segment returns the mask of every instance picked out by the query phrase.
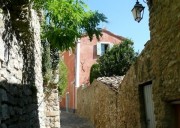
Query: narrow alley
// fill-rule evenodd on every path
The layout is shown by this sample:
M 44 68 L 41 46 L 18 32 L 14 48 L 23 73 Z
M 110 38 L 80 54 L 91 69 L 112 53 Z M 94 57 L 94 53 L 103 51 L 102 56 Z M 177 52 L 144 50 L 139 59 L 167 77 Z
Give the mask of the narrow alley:
M 94 128 L 94 127 L 87 119 L 83 118 L 80 117 L 73 113 L 68 113 L 65 111 L 61 111 L 61 117 L 60 115 L 61 119 L 60 121 L 61 123 L 61 128 Z

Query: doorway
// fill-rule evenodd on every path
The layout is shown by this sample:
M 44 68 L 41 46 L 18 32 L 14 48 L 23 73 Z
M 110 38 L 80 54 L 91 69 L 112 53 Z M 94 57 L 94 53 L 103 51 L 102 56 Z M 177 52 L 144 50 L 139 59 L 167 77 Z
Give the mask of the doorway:
M 180 104 L 175 104 L 175 110 L 176 124 L 176 128 L 180 128 Z
M 155 128 L 156 126 L 155 122 L 154 107 L 153 97 L 152 90 L 152 83 L 150 84 L 145 85 L 143 90 L 144 92 L 144 99 L 146 115 L 146 124 L 147 128 Z

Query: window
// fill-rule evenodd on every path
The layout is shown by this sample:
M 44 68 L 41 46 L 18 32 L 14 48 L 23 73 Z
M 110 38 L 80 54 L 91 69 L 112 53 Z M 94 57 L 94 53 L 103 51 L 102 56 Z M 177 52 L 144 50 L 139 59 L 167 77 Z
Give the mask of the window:
M 98 42 L 97 45 L 97 55 L 101 56 L 113 47 L 113 43 L 107 42 Z

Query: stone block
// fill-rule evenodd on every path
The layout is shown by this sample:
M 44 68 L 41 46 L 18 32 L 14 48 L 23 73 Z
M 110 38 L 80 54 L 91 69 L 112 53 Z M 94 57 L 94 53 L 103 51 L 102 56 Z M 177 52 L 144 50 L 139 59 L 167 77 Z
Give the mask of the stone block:
M 7 95 L 8 97 L 8 102 L 13 105 L 17 105 L 18 103 L 17 99 L 13 97 L 13 96 L 8 93 Z
M 18 83 L 17 81 L 18 81 L 16 77 L 15 76 L 11 76 L 11 74 L 8 79 L 8 83 L 13 83 L 11 84 Z
M 2 76 L 5 80 L 6 79 L 8 78 L 8 73 L 6 69 L 7 68 L 1 68 L 0 71 L 1 78 Z
M 9 108 L 9 112 L 11 116 L 14 116 L 15 114 L 14 108 L 11 106 Z
M 16 75 L 16 79 L 17 78 L 20 80 L 22 80 L 22 70 L 17 70 L 15 74 Z
M 0 128 L 7 128 L 6 124 L 0 124 Z
M 56 128 L 60 128 L 60 122 L 55 122 L 54 127 Z
M 59 111 L 49 111 L 51 112 L 46 112 L 46 116 L 49 117 L 59 116 L 59 114 L 60 116 Z
M 4 104 L 1 106 L 1 110 L 3 110 L 1 112 L 2 116 L 1 114 L 2 120 L 5 120 L 9 118 L 10 117 L 8 107 L 6 104 Z
M 26 96 L 32 95 L 32 90 L 31 92 L 30 87 L 25 87 L 24 86 L 23 91 Z
M 11 85 L 9 93 L 12 95 L 17 95 L 18 93 L 18 89 L 17 85 Z
M 8 126 L 8 128 L 19 128 L 19 126 L 15 124 L 13 125 Z
M 8 101 L 8 97 L 6 91 L 4 89 L 0 89 L 0 94 L 1 98 L 0 96 L 1 101 L 6 102 Z
M 4 61 L 4 44 L 2 38 L 0 36 L 0 43 L 1 41 L 0 46 L 0 60 L 3 61 Z M 1 20 L 0 22 L 0 28 L 1 26 Z

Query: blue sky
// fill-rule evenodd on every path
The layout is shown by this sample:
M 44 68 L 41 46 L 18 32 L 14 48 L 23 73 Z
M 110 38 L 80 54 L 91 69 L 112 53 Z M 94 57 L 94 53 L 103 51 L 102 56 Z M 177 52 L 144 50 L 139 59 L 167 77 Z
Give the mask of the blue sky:
M 143 18 L 140 23 L 138 23 L 135 21 L 134 20 L 131 11 L 136 2 L 136 0 L 85 0 L 85 2 L 89 7 L 92 10 L 97 10 L 100 12 L 105 14 L 108 19 L 109 23 L 106 24 L 106 23 L 101 24 L 100 27 L 104 27 L 115 34 L 131 39 L 134 43 L 134 47 L 135 51 L 137 51 L 141 52 L 144 47 L 144 44 L 148 41 L 150 37 L 149 26 L 149 13 L 148 9 L 147 4 L 142 1 L 144 0 L 139 0 L 139 2 L 145 6 L 145 9 Z

